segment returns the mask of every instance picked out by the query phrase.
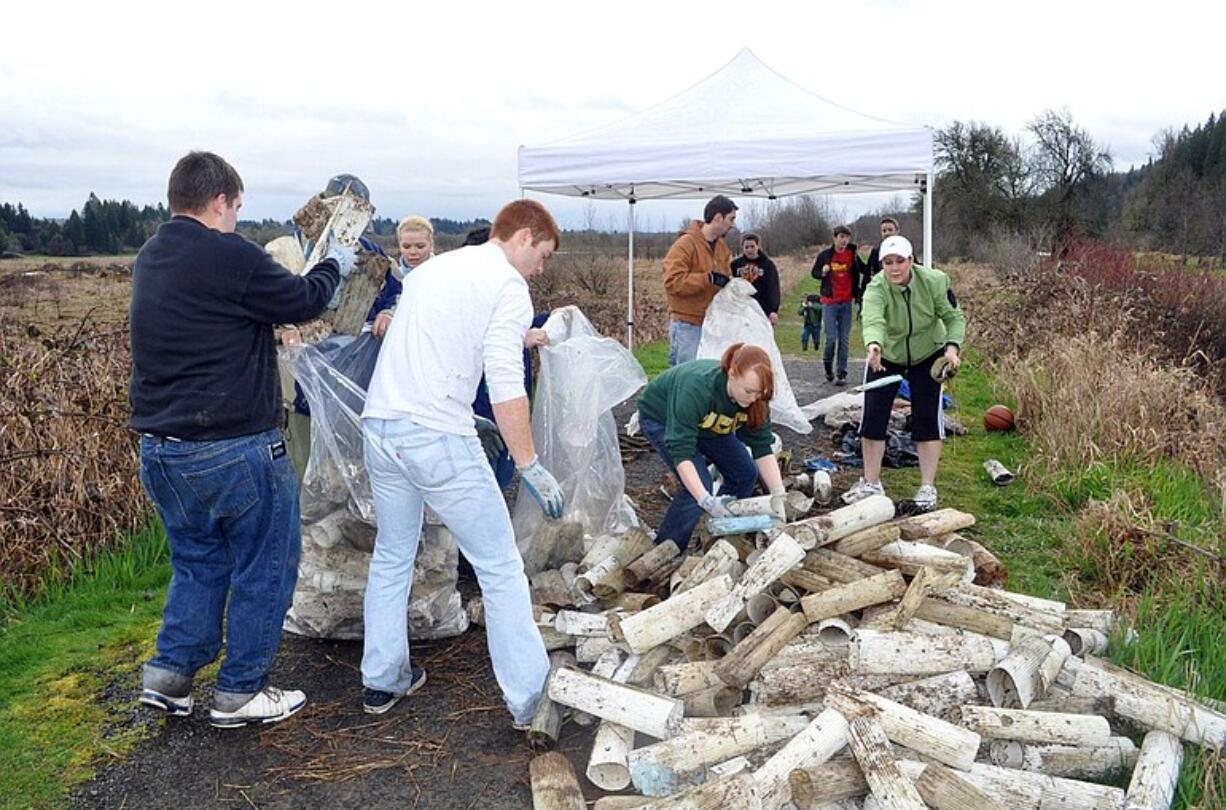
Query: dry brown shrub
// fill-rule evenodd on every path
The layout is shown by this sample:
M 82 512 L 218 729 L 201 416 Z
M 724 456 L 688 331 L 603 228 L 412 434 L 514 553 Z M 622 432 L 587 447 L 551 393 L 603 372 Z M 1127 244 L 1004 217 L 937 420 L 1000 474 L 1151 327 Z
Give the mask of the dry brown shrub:
M 1077 514 L 1074 527 L 1077 546 L 1073 558 L 1078 560 L 1081 583 L 1097 591 L 1121 594 L 1138 594 L 1146 592 L 1152 586 L 1171 586 L 1185 570 L 1188 556 L 1172 543 L 1153 516 L 1150 505 L 1142 492 L 1117 490 L 1106 500 L 1090 500 Z
M 0 327 L 0 488 L 0 573 L 7 591 L 33 593 L 48 572 L 67 572 L 73 563 L 138 529 L 146 507 L 138 479 L 138 454 L 134 437 L 127 428 L 130 357 L 127 328 L 105 328 L 90 333 L 81 328 L 52 337 L 31 338 L 31 329 L 7 324 Z
M 1204 380 L 1185 367 L 1165 364 L 1152 353 L 1140 351 L 1134 333 L 1115 333 L 1108 337 L 1092 332 L 1068 337 L 1054 335 L 1023 355 L 1011 355 L 1000 362 L 1001 379 L 1016 401 L 1019 425 L 1029 433 L 1038 456 L 1063 469 L 1078 469 L 1109 461 L 1151 463 L 1165 457 L 1187 464 L 1210 479 L 1226 465 L 1226 407 L 1211 393 Z

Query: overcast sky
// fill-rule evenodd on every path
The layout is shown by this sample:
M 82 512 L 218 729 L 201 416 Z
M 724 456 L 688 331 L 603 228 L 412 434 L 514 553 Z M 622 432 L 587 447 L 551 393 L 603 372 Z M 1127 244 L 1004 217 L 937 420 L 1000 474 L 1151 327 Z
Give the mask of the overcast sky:
M 492 215 L 504 201 L 517 197 L 516 148 L 551 141 L 610 122 L 659 102 L 711 74 L 745 47 L 793 81 L 841 104 L 897 122 L 941 127 L 956 119 L 986 121 L 1014 134 L 1045 108 L 1065 108 L 1115 155 L 1117 169 L 1144 162 L 1159 129 L 1197 123 L 1226 106 L 1221 59 L 1226 3 L 1216 2 L 865 2 L 538 2 L 332 3 L 217 2 L 207 3 L 9 3 L 0 19 L 0 201 L 23 201 L 35 216 L 63 217 L 91 192 L 144 204 L 164 200 L 166 178 L 176 158 L 193 147 L 214 150 L 233 162 L 246 182 L 244 217 L 284 219 L 336 172 L 351 171 L 366 180 L 380 214 L 396 218 L 411 213 L 462 219 Z M 640 204 L 640 225 L 672 227 L 681 213 L 702 203 Z M 568 226 L 582 224 L 584 202 L 542 197 Z M 599 203 L 598 224 L 621 224 L 625 205 Z M 843 197 L 838 203 L 853 213 L 864 205 Z M 737 116 L 737 98 L 727 99 L 728 116 Z

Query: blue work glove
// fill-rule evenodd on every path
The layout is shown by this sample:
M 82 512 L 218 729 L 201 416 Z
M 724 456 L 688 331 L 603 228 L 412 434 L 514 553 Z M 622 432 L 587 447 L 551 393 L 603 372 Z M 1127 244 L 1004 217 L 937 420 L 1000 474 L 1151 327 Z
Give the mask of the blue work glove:
M 730 281 L 730 277 L 724 274 L 712 271 L 709 274 L 710 283 L 718 287 L 722 288 Z
M 731 517 L 734 515 L 728 507 L 728 505 L 737 499 L 731 496 L 718 496 L 708 493 L 699 501 L 699 505 L 710 517 L 721 518 Z
M 517 468 L 525 486 L 548 518 L 557 519 L 561 517 L 564 509 L 564 496 L 559 484 L 552 474 L 541 464 L 538 457 L 534 457 L 532 461 L 526 466 Z
M 357 263 L 356 251 L 352 248 L 344 246 L 333 235 L 329 234 L 327 250 L 323 259 L 331 259 L 337 262 L 341 279 L 347 278 L 356 267 Z
M 505 443 L 496 424 L 489 419 L 479 416 L 473 416 L 478 436 L 488 460 L 492 463 L 496 461 L 506 449 Z

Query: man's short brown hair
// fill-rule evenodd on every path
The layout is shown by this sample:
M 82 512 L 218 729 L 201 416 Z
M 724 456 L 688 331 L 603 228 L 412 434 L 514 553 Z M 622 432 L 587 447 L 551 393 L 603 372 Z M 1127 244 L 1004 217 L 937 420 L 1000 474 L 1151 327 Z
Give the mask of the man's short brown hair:
M 214 153 L 203 151 L 192 151 L 177 162 L 171 173 L 168 185 L 168 201 L 171 212 L 196 213 L 204 210 L 218 194 L 224 194 L 228 201 L 235 199 L 244 189 L 241 177 L 229 163 Z
M 888 223 L 893 224 L 896 230 L 900 228 L 898 220 L 893 217 L 886 216 L 880 219 L 879 226 Z
M 728 216 L 739 209 L 731 199 L 724 195 L 717 195 L 710 200 L 704 207 L 704 223 L 710 223 L 718 215 Z
M 560 230 L 554 218 L 542 204 L 534 200 L 522 199 L 507 204 L 498 212 L 490 232 L 490 238 L 507 241 L 518 231 L 528 227 L 531 231 L 533 245 L 545 240 L 553 240 L 555 249 L 560 245 Z

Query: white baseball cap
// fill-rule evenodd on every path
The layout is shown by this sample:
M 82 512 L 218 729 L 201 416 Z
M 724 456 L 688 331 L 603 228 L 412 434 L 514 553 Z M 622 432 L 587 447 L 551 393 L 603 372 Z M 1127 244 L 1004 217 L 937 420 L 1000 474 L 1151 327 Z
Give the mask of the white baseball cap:
M 879 251 L 879 258 L 883 259 L 888 256 L 895 255 L 905 258 L 909 258 L 913 256 L 913 249 L 909 240 L 900 235 L 892 235 L 885 239 L 881 244 Z

